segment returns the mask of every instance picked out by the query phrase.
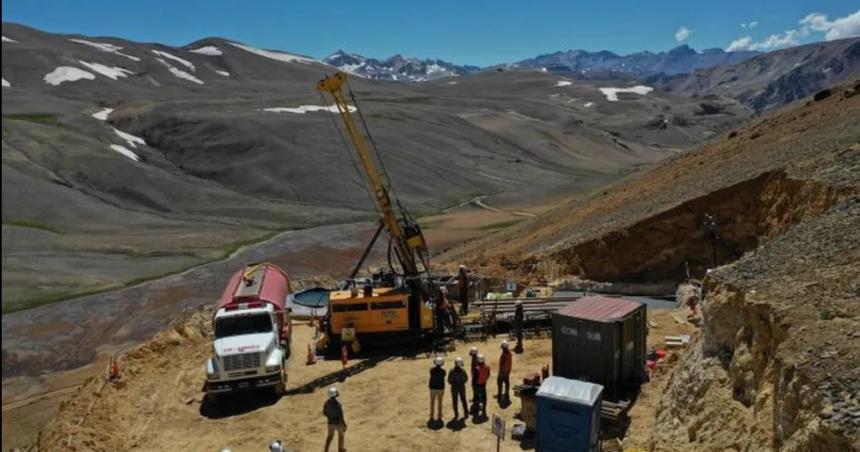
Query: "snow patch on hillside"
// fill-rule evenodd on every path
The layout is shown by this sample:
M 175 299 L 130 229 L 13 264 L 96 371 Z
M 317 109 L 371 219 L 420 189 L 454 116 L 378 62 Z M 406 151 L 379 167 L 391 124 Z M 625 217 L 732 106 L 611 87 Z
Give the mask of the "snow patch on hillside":
M 557 82 L 555 86 L 557 87 L 561 87 L 573 85 L 571 81 L 561 80 L 557 81 Z
M 192 71 L 196 71 L 196 68 L 194 64 L 186 60 L 166 52 L 157 50 L 151 50 L 151 52 L 159 56 L 173 60 L 183 65 Z
M 608 101 L 614 102 L 619 100 L 617 95 L 620 93 L 632 93 L 645 96 L 654 89 L 651 87 L 640 85 L 636 86 L 627 88 L 620 88 L 604 87 L 599 89 L 606 97 Z
M 330 112 L 337 113 L 339 109 L 334 105 L 329 106 L 309 105 L 304 105 L 297 107 L 280 107 L 266 108 L 259 111 L 278 113 L 287 113 L 304 114 L 308 112 L 326 111 Z M 356 112 L 357 108 L 351 105 L 348 107 L 350 112 Z
M 225 71 L 216 70 L 215 73 L 221 75 L 225 77 L 230 77 L 231 74 L 229 72 Z
M 110 147 L 111 149 L 132 160 L 139 163 L 140 159 L 137 154 L 123 146 L 114 144 L 111 144 Z
M 13 39 L 5 37 L 7 36 L 2 36 L 2 42 L 17 43 L 19 42 Z
M 593 106 L 594 105 L 596 104 L 593 102 L 588 102 L 584 104 L 584 107 L 588 108 Z
M 44 76 L 43 80 L 50 85 L 57 86 L 65 82 L 81 80 L 81 79 L 92 80 L 96 78 L 94 74 L 75 67 L 67 66 L 60 66 Z
M 11 88 L 11 84 L 4 78 L 2 78 L 2 87 L 5 88 Z
M 115 110 L 111 108 L 105 108 L 91 115 L 94 118 L 101 121 L 106 121 L 111 113 Z
M 205 46 L 197 49 L 190 50 L 190 52 L 210 56 L 220 56 L 224 54 L 218 47 L 214 46 Z
M 124 48 L 109 43 L 95 42 L 82 39 L 69 39 L 70 41 L 89 46 L 101 51 L 109 53 L 113 53 L 120 56 L 130 59 L 136 62 L 142 61 L 137 57 L 120 52 Z
M 200 84 L 204 84 L 204 82 L 198 78 L 192 75 L 173 66 L 169 63 L 163 59 L 157 58 L 159 62 L 166 66 L 173 75 L 178 78 L 190 81 L 194 83 Z
M 251 53 L 271 59 L 284 62 L 295 62 L 307 64 L 314 63 L 316 62 L 316 60 L 309 58 L 283 52 L 259 49 L 232 42 L 228 44 Z
M 121 78 L 127 77 L 128 74 L 133 74 L 133 72 L 123 68 L 119 67 L 111 67 L 98 63 L 91 63 L 83 61 L 78 61 L 81 65 L 85 66 L 91 70 L 114 80 Z
M 127 142 L 132 148 L 136 148 L 138 144 L 146 147 L 146 142 L 141 138 L 119 130 L 115 128 L 112 128 L 115 133 L 121 138 Z

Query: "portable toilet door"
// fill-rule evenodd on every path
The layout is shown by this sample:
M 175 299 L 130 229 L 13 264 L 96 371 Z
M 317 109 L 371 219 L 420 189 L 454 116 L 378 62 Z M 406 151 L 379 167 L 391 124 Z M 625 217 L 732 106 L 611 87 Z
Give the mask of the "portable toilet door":
M 537 452 L 599 452 L 601 448 L 599 429 L 603 387 L 596 384 L 553 376 L 544 380 L 536 395 L 537 401 L 537 417 L 536 448 Z

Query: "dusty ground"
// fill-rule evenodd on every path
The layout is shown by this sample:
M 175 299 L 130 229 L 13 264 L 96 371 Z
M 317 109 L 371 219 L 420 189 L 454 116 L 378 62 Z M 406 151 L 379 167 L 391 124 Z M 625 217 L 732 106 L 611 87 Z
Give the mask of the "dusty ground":
M 317 450 L 323 446 L 324 428 L 321 412 L 327 384 L 321 384 L 310 393 L 296 392 L 277 400 L 265 393 L 227 400 L 215 407 L 202 402 L 200 389 L 203 379 L 201 365 L 210 351 L 208 335 L 208 312 L 194 314 L 189 322 L 178 324 L 152 341 L 130 352 L 124 363 L 125 376 L 119 386 L 105 385 L 101 379 L 90 380 L 77 392 L 40 436 L 38 450 L 188 450 L 216 450 L 228 446 L 235 451 L 260 450 L 270 441 L 278 437 L 295 451 Z M 447 397 L 444 406 L 446 426 L 434 430 L 427 425 L 429 399 L 426 386 L 432 356 L 423 354 L 385 359 L 338 384 L 348 423 L 347 445 L 350 450 L 439 450 L 489 450 L 494 443 L 490 423 L 468 420 L 461 427 L 449 422 L 453 414 Z M 294 391 L 342 368 L 340 361 L 321 361 L 311 366 L 305 365 L 301 346 L 311 341 L 312 329 L 303 324 L 296 328 L 295 348 L 299 350 L 290 367 L 290 388 Z M 537 370 L 551 361 L 551 343 L 549 339 L 526 340 L 526 353 L 514 357 L 513 381 L 518 381 L 528 372 Z M 684 317 L 670 310 L 649 313 L 653 325 L 648 343 L 659 344 L 664 334 L 690 332 L 690 326 L 677 323 L 671 316 Z M 639 444 L 641 424 L 653 419 L 652 404 L 643 402 L 643 408 L 634 409 L 630 444 Z M 487 413 L 501 415 L 511 427 L 520 402 L 515 398 L 512 405 L 502 408 L 492 399 Z M 499 338 L 478 345 L 487 355 L 493 370 L 497 368 Z M 446 355 L 446 366 L 451 366 L 454 356 L 466 356 L 469 344 L 459 343 L 455 352 Z M 521 450 L 519 442 L 508 439 L 502 443 L 502 450 Z M 643 401 L 649 401 L 651 388 L 659 388 L 660 379 L 644 387 Z M 487 388 L 491 395 L 496 389 L 494 378 Z M 357 359 L 350 366 L 368 365 Z
M 38 432 L 54 415 L 73 390 L 91 376 L 101 373 L 109 356 L 143 341 L 164 327 L 186 307 L 205 305 L 220 294 L 221 286 L 219 279 L 227 278 L 234 267 L 250 261 L 269 260 L 282 264 L 296 279 L 317 275 L 344 276 L 356 261 L 372 231 L 371 225 L 333 226 L 286 233 L 242 250 L 226 261 L 215 262 L 182 274 L 145 283 L 135 288 L 89 296 L 72 304 L 60 304 L 31 311 L 4 315 L 3 429 L 13 435 L 4 435 L 3 450 L 33 441 Z M 440 214 L 421 218 L 431 250 L 440 251 L 474 237 L 494 231 L 553 208 L 559 201 L 551 199 L 526 205 L 503 205 L 499 208 L 484 202 L 482 207 L 470 202 Z M 121 322 L 106 312 L 96 320 L 88 320 L 89 324 L 98 323 L 100 328 L 79 328 L 68 325 L 85 321 L 95 305 L 129 306 L 115 312 L 125 319 Z M 328 243 L 337 243 L 337 248 L 328 247 Z M 378 258 L 381 254 L 375 252 L 370 259 Z M 93 344 L 82 348 L 81 343 Z

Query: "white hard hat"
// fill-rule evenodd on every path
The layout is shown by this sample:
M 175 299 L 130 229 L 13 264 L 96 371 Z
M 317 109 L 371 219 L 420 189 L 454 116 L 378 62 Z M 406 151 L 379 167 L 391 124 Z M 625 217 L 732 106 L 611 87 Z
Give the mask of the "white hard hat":
M 478 363 L 484 363 L 485 359 L 485 358 L 483 354 L 479 354 L 478 353 L 477 358 Z
M 501 343 L 501 348 L 504 349 L 508 349 L 509 345 L 507 340 L 503 340 Z
M 446 293 L 447 295 L 448 291 L 447 287 L 443 286 L 442 287 L 441 285 L 440 290 L 442 293 Z
M 442 357 L 438 357 L 438 355 L 433 361 L 436 366 L 439 367 L 443 365 L 444 364 L 444 360 Z
M 220 452 L 232 452 L 231 449 L 227 448 L 222 448 Z
M 282 452 L 284 451 L 282 443 L 280 440 L 274 440 L 269 446 L 269 451 L 272 452 Z
M 463 367 L 464 363 L 464 361 L 462 357 L 456 357 L 455 360 L 455 366 L 459 367 Z
M 470 348 L 470 350 L 469 354 L 474 356 L 478 354 L 478 350 L 477 347 L 474 346 Z
M 467 267 L 463 264 L 460 264 L 459 267 L 461 269 L 463 269 Z
M 522 300 L 517 299 L 515 302 L 515 306 L 521 306 L 522 304 Z
M 339 394 L 337 388 L 333 386 L 329 388 L 328 392 L 329 398 L 333 398 L 338 397 Z

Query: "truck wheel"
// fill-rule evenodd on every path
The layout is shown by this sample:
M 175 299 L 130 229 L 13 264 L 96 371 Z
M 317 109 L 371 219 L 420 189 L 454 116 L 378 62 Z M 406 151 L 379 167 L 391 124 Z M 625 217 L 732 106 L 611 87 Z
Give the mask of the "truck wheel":
M 273 387 L 274 393 L 277 397 L 280 397 L 286 394 L 286 384 L 287 380 L 286 371 L 285 367 L 281 374 L 280 378 L 280 382 Z
M 214 393 L 208 393 L 205 395 L 205 399 L 209 404 L 216 405 L 218 404 L 219 400 L 218 394 Z

